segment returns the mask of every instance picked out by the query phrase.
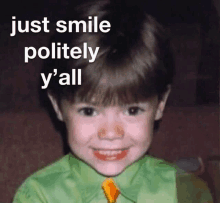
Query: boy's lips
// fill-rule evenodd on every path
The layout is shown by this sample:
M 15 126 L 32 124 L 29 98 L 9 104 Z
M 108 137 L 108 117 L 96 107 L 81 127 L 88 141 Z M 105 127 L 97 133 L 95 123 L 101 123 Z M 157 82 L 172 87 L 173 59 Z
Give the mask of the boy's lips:
M 95 157 L 103 161 L 115 161 L 120 160 L 126 157 L 128 152 L 128 149 L 124 149 L 112 150 L 96 149 L 95 148 L 94 153 Z

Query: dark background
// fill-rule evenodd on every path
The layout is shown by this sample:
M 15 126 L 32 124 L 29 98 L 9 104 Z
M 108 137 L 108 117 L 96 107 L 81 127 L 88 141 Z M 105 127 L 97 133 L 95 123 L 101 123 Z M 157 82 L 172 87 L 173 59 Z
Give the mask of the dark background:
M 169 29 L 172 37 L 171 42 L 175 59 L 176 73 L 172 91 L 160 130 L 155 136 L 150 153 L 158 157 L 173 161 L 180 157 L 201 156 L 205 161 L 211 156 L 220 155 L 219 127 L 219 77 L 220 39 L 219 28 L 220 0 L 166 0 L 154 0 L 149 2 L 144 1 L 143 6 L 161 23 Z M 38 93 L 38 83 L 43 60 L 36 58 L 25 65 L 24 60 L 24 46 L 33 46 L 37 49 L 42 46 L 48 46 L 49 39 L 52 33 L 48 34 L 42 33 L 32 33 L 18 34 L 14 37 L 10 37 L 12 16 L 16 16 L 17 20 L 43 20 L 43 17 L 48 17 L 52 26 L 55 21 L 64 19 L 68 12 L 72 12 L 72 7 L 81 1 L 56 0 L 20 1 L 11 0 L 2 2 L 0 16 L 0 142 L 0 203 L 6 203 L 10 202 L 16 189 L 27 176 L 57 159 L 63 155 L 62 141 L 58 133 L 53 127 L 49 118 L 46 113 L 40 105 Z M 206 161 L 207 172 L 204 178 L 216 194 L 220 194 L 220 180 L 219 163 L 215 161 L 210 162 Z
M 158 0 L 152 1 L 143 1 L 147 11 L 170 30 L 172 37 L 172 42 L 175 59 L 176 69 L 176 78 L 174 82 L 173 89 L 168 105 L 175 106 L 210 105 L 218 105 L 219 99 L 219 48 L 220 44 L 219 23 L 220 1 L 216 0 L 212 1 L 208 0 L 187 0 L 183 1 L 169 0 L 166 1 Z M 10 0 L 4 2 L 4 6 L 1 6 L 0 19 L 1 36 L 0 41 L 0 61 L 1 65 L 0 72 L 0 111 L 20 109 L 31 110 L 39 106 L 37 91 L 37 82 L 42 62 L 43 61 L 36 58 L 27 64 L 24 63 L 24 46 L 32 46 L 38 48 L 42 46 L 48 46 L 48 40 L 52 33 L 19 33 L 14 37 L 10 37 L 12 16 L 16 16 L 16 20 L 43 20 L 43 17 L 48 17 L 51 26 L 58 20 L 64 19 L 67 14 L 72 11 L 73 6 L 81 1 L 58 0 L 20 1 Z

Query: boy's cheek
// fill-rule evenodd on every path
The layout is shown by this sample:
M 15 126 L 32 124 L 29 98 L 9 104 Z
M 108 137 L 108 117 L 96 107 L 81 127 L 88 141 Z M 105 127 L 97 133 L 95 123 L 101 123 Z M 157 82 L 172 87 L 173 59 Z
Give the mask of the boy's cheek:
M 126 132 L 131 135 L 137 136 L 146 135 L 146 133 L 150 132 L 152 128 L 152 126 L 147 124 L 146 122 L 139 122 L 141 123 L 130 124 L 125 126 Z
M 91 124 L 89 125 L 81 125 L 73 124 L 70 128 L 69 126 L 68 133 L 68 137 L 72 140 L 78 142 L 85 142 L 89 139 L 96 133 L 95 130 L 96 130 L 95 126 Z

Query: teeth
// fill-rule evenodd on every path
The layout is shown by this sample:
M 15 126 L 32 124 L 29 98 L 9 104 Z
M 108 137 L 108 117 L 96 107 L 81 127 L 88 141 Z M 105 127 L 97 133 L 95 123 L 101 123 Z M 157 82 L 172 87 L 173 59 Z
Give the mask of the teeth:
M 98 149 L 99 154 L 104 155 L 110 156 L 114 156 L 122 153 L 122 150 L 113 151 L 99 150 Z

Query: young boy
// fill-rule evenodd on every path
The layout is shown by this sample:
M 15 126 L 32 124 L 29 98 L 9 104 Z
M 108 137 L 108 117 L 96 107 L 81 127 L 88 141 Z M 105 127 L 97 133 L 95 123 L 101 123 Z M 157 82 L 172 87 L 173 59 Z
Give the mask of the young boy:
M 80 85 L 62 85 L 58 84 L 59 77 L 53 76 L 46 91 L 49 98 L 59 120 L 65 123 L 69 145 L 71 152 L 56 163 L 41 170 L 28 178 L 19 189 L 14 199 L 14 203 L 104 203 L 109 202 L 162 203 L 199 203 L 212 202 L 211 196 L 205 184 L 194 176 L 182 172 L 174 166 L 164 161 L 146 155 L 152 141 L 156 121 L 161 120 L 170 89 L 173 76 L 173 68 L 172 59 L 169 48 L 169 43 L 163 29 L 150 15 L 146 14 L 143 7 L 122 5 L 103 0 L 85 4 L 78 9 L 79 19 L 83 20 L 91 16 L 98 16 L 99 21 L 108 20 L 111 24 L 111 31 L 107 33 L 96 33 L 82 32 L 62 35 L 58 41 L 62 43 L 66 42 L 74 46 L 82 47 L 85 41 L 91 48 L 100 47 L 96 60 L 91 64 L 88 59 L 81 58 L 77 60 L 51 60 L 43 70 L 46 76 L 55 69 L 60 73 L 71 73 L 72 69 L 81 69 L 82 80 Z

